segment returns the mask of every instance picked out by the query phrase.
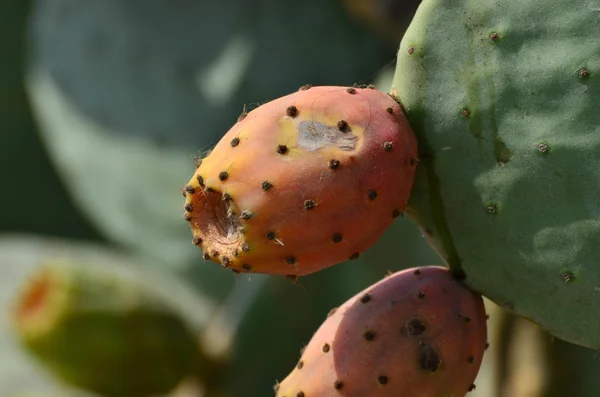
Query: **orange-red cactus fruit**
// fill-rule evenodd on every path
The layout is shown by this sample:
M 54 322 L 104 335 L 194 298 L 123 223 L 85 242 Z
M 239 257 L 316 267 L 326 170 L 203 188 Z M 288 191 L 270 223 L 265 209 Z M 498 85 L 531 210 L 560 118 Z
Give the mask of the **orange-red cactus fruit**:
M 371 88 L 325 87 L 309 87 L 267 103 L 242 116 L 207 156 L 198 162 L 198 167 L 185 189 L 184 218 L 189 221 L 194 235 L 193 243 L 201 247 L 205 257 L 239 272 L 250 272 L 296 276 L 306 275 L 347 260 L 356 258 L 377 240 L 406 206 L 413 183 L 417 156 L 416 139 L 399 104 L 387 94 Z
M 445 268 L 431 266 L 398 272 L 380 281 L 351 298 L 329 316 L 314 335 L 305 349 L 296 367 L 276 388 L 276 397 L 291 396 L 348 397 L 463 397 L 473 388 L 485 351 L 487 335 L 486 316 L 482 297 L 456 282 Z

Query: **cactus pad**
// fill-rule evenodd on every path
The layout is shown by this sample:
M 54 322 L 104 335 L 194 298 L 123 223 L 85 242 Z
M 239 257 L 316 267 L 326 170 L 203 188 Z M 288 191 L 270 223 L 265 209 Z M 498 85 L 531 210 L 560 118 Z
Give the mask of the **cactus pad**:
M 435 249 L 457 275 L 463 277 L 467 285 L 504 307 L 534 321 L 559 338 L 588 347 L 600 348 L 600 205 L 597 200 L 600 193 L 600 78 L 600 10 L 590 3 L 567 0 L 526 1 L 514 0 L 442 1 L 424 0 L 400 46 L 392 90 L 400 99 L 419 142 L 421 161 L 407 212 L 420 226 Z

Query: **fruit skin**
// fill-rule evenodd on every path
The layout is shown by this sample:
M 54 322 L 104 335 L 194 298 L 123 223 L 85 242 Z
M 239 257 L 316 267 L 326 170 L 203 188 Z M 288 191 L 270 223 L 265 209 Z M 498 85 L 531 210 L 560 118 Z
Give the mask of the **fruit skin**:
M 404 270 L 390 275 L 356 295 L 332 312 L 311 339 L 295 369 L 275 388 L 277 397 L 311 396 L 378 397 L 461 397 L 474 387 L 473 383 L 479 371 L 487 341 L 486 315 L 482 297 L 458 283 L 444 267 L 429 266 Z
M 568 0 L 523 1 L 517 0 L 456 1 L 424 0 L 400 45 L 393 89 L 403 104 L 408 118 L 419 140 L 420 162 L 407 213 L 421 228 L 444 261 L 458 275 L 462 275 L 467 286 L 507 309 L 538 324 L 555 336 L 572 343 L 596 349 L 600 348 L 600 268 L 597 263 L 600 256 L 600 186 L 598 174 L 600 167 L 600 78 L 600 26 L 597 12 L 590 3 L 577 5 Z
M 405 207 L 413 182 L 417 152 L 416 140 L 398 103 L 387 94 L 372 88 L 322 86 L 318 87 L 303 87 L 299 91 L 267 103 L 242 116 L 207 156 L 201 160 L 193 176 L 185 188 L 185 219 L 189 221 L 194 235 L 193 243 L 201 246 L 205 257 L 239 272 L 250 272 L 296 276 L 305 275 L 356 257 L 378 239 Z
M 175 313 L 136 283 L 98 268 L 86 267 L 64 262 L 52 262 L 44 265 L 34 273 L 17 298 L 12 318 L 13 328 L 23 347 L 60 379 L 72 385 L 107 396 L 122 397 L 133 397 L 168 393 L 187 375 L 194 370 L 207 366 L 208 361 L 199 354 L 194 335 Z

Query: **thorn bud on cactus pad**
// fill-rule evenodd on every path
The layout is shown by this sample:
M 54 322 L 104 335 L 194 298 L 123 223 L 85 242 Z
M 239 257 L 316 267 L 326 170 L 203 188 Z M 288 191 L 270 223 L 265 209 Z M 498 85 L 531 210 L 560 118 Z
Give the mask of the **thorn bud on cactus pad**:
M 463 286 L 444 268 L 434 266 L 400 271 L 387 277 L 351 298 L 326 319 L 304 350 L 301 358 L 302 366 L 295 368 L 279 385 L 276 397 L 291 397 L 299 395 L 327 397 L 462 397 L 467 394 L 477 376 L 482 361 L 487 339 L 486 315 L 482 297 Z
M 134 281 L 103 270 L 63 263 L 57 264 L 51 263 L 34 273 L 17 298 L 15 310 L 12 317 L 14 330 L 25 348 L 59 378 L 68 383 L 106 396 L 129 397 L 164 394 L 170 391 L 199 365 L 203 366 L 209 361 L 200 357 L 194 335 L 174 312 Z
M 372 88 L 311 87 L 269 102 L 250 112 L 230 129 L 196 170 L 186 188 L 185 209 L 185 219 L 190 222 L 195 240 L 203 251 L 213 253 L 208 258 L 219 263 L 228 257 L 228 269 L 260 273 L 302 276 L 345 261 L 370 247 L 392 223 L 395 214 L 404 210 L 411 190 L 416 166 L 417 149 L 416 140 L 399 104 L 387 94 Z

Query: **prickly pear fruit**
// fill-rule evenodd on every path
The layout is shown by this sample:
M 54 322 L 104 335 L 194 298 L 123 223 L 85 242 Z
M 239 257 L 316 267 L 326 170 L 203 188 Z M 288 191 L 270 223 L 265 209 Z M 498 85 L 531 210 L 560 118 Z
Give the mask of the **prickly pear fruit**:
M 558 338 L 595 349 L 600 349 L 600 265 L 600 183 L 598 171 L 600 164 L 600 33 L 599 12 L 592 2 L 575 3 L 569 0 L 523 1 L 519 0 L 461 1 L 423 0 L 400 46 L 393 87 L 419 140 L 420 162 L 407 213 L 422 229 L 439 254 L 456 275 L 462 275 L 466 285 L 507 309 L 538 324 Z
M 474 388 L 473 383 L 478 373 L 486 346 L 487 333 L 485 307 L 481 296 L 469 290 L 456 281 L 445 268 L 432 266 L 404 270 L 391 275 L 357 294 L 331 313 L 311 339 L 295 369 L 276 387 L 276 397 L 316 396 L 325 397 L 388 397 L 461 397 Z
M 192 242 L 202 248 L 205 257 L 236 271 L 299 276 L 308 274 L 358 256 L 375 242 L 405 207 L 412 186 L 417 154 L 416 140 L 398 103 L 388 95 L 372 88 L 320 87 L 305 86 L 297 92 L 272 101 L 241 115 L 238 121 L 207 156 L 199 161 L 195 172 L 185 189 L 185 219 L 190 222 L 194 237 Z
M 162 394 L 171 390 L 198 365 L 202 365 L 194 336 L 178 316 L 132 280 L 128 280 L 100 270 L 63 263 L 57 264 L 51 263 L 37 271 L 24 287 L 23 293 L 18 296 L 13 316 L 14 330 L 25 348 L 59 378 L 68 383 L 107 396 L 131 397 Z

